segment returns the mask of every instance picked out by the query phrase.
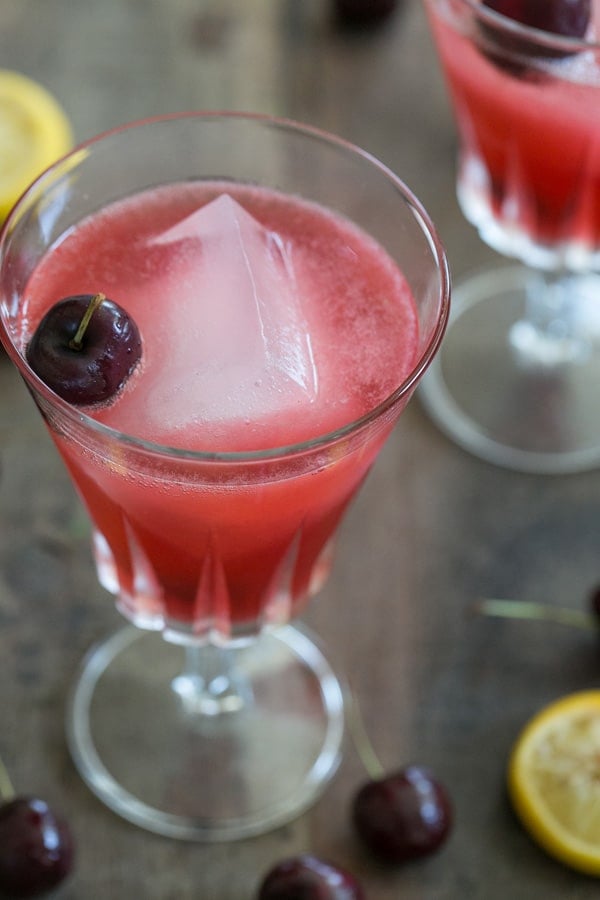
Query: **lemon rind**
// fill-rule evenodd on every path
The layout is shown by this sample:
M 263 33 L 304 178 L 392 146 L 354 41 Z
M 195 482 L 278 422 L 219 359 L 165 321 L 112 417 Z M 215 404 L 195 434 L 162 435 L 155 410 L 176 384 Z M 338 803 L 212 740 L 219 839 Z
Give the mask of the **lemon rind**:
M 22 161 L 22 165 L 0 179 L 0 220 L 4 219 L 18 198 L 34 179 L 69 150 L 73 143 L 73 136 L 70 121 L 58 101 L 45 87 L 19 72 L 0 68 L 0 98 L 20 109 L 27 118 L 30 129 L 29 137 L 31 144 L 27 158 Z
M 544 802 L 538 791 L 526 778 L 527 760 L 534 744 L 556 719 L 562 715 L 570 715 L 585 711 L 597 711 L 600 715 L 600 690 L 588 690 L 566 696 L 544 708 L 529 721 L 517 739 L 508 764 L 507 782 L 509 795 L 514 809 L 524 827 L 542 849 L 554 858 L 570 867 L 588 875 L 600 877 L 600 845 L 585 842 L 567 831 Z

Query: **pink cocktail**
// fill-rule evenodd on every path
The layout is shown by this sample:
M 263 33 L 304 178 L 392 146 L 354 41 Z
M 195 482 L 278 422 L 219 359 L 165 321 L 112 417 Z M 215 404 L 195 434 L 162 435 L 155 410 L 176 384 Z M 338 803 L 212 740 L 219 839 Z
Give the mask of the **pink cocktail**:
M 86 411 L 98 422 L 139 439 L 186 452 L 251 453 L 300 444 L 345 427 L 385 399 L 409 375 L 418 354 L 418 314 L 408 285 L 389 256 L 362 231 L 318 207 L 277 193 L 226 184 L 162 188 L 119 202 L 75 227 L 39 265 L 22 295 L 22 338 L 25 346 L 35 325 L 56 300 L 97 285 L 130 312 L 143 337 L 143 364 L 114 402 Z M 371 464 L 389 428 L 382 426 L 350 452 L 326 451 L 318 466 L 286 461 L 264 477 L 265 464 L 233 461 L 191 467 L 168 458 L 151 473 L 120 457 L 107 466 L 105 451 L 93 453 L 59 431 L 52 434 L 95 524 L 100 581 L 116 590 L 122 611 L 144 627 L 181 629 L 199 639 L 229 639 L 256 632 L 265 623 L 287 621 L 322 582 L 329 565 L 329 545 L 341 514 Z
M 591 17 L 578 37 L 548 32 L 508 17 L 521 10 L 545 23 L 547 6 L 556 11 L 565 0 L 516 4 L 494 0 L 425 0 L 431 31 L 445 77 L 459 138 L 457 193 L 463 213 L 492 248 L 525 264 L 483 273 L 465 281 L 456 293 L 455 319 L 450 336 L 423 393 L 428 407 L 443 428 L 463 446 L 480 456 L 510 468 L 549 473 L 585 469 L 600 462 L 600 428 L 595 423 L 595 384 L 600 366 L 596 304 L 600 258 L 600 60 L 600 3 L 593 0 Z
M 0 243 L 1 335 L 7 351 L 22 372 L 92 520 L 99 578 L 137 629 L 126 628 L 99 645 L 85 662 L 71 701 L 68 736 L 74 758 L 90 787 L 117 812 L 144 827 L 177 837 L 216 840 L 254 834 L 290 818 L 314 800 L 338 766 L 343 728 L 343 690 L 315 640 L 289 623 L 329 573 L 336 526 L 441 342 L 448 313 L 448 276 L 443 250 L 426 214 L 403 184 L 380 163 L 345 142 L 292 123 L 247 115 L 191 114 L 158 119 L 117 130 L 80 147 L 32 186 L 8 221 Z M 60 384 L 46 385 L 30 342 L 46 312 L 65 296 L 105 294 L 137 325 L 142 355 L 119 389 L 101 403 L 69 402 Z

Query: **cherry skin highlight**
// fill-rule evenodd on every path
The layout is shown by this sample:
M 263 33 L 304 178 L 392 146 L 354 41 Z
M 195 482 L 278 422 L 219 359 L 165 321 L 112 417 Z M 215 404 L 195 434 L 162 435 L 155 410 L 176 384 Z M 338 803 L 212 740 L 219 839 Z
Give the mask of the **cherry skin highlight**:
M 126 381 L 141 358 L 142 344 L 136 324 L 122 307 L 101 295 L 81 294 L 63 299 L 50 308 L 40 322 L 26 349 L 26 359 L 33 371 L 56 393 L 69 403 L 83 406 L 106 402 L 114 397 Z M 95 306 L 84 329 L 80 329 L 84 317 L 94 302 Z
M 35 897 L 53 889 L 70 873 L 73 864 L 74 848 L 70 831 L 64 819 L 54 813 L 42 799 L 27 797 L 17 797 L 0 806 L 0 895 L 15 898 Z
M 355 828 L 360 838 L 374 855 L 387 862 L 398 863 L 420 858 L 436 851 L 447 840 L 452 824 L 452 807 L 447 791 L 428 769 L 413 765 L 380 779 L 367 782 L 356 794 L 352 808 L 352 816 Z

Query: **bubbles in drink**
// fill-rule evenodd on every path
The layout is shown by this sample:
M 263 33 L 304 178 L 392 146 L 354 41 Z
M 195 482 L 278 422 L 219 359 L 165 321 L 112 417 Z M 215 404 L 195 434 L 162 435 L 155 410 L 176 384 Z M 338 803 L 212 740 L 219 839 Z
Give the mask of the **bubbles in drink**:
M 417 351 L 418 327 L 412 292 L 397 266 L 380 245 L 350 222 L 317 205 L 258 187 L 210 181 L 163 186 L 118 202 L 79 224 L 38 268 L 28 286 L 23 325 L 25 334 L 57 297 L 90 289 L 102 290 L 129 311 L 143 338 L 142 361 L 115 400 L 92 410 L 95 418 L 112 428 L 161 444 L 200 450 L 258 450 L 296 443 L 329 433 L 359 418 L 395 390 L 410 371 Z

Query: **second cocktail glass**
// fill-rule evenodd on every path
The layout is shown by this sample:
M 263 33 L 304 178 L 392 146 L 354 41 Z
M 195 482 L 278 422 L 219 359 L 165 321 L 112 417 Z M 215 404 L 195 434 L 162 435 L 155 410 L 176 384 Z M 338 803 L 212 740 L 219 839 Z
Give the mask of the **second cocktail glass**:
M 74 759 L 87 783 L 112 809 L 142 827 L 175 837 L 208 840 L 239 838 L 266 830 L 296 815 L 317 797 L 340 762 L 344 712 L 343 688 L 314 638 L 301 627 L 288 624 L 323 584 L 329 572 L 335 528 L 440 344 L 449 310 L 449 281 L 443 249 L 423 208 L 396 176 L 358 148 L 313 129 L 270 118 L 231 114 L 188 114 L 151 120 L 117 130 L 78 148 L 36 181 L 9 217 L 0 243 L 1 337 L 31 391 L 92 519 L 98 576 L 134 627 L 128 626 L 94 648 L 85 661 L 70 704 L 67 732 Z M 48 388 L 27 363 L 25 351 L 39 313 L 65 295 L 100 290 L 120 302 L 137 321 L 146 355 L 117 400 L 136 428 L 114 427 L 112 402 L 96 410 L 74 406 Z M 322 279 L 345 286 L 343 303 L 322 295 L 317 288 Z M 198 421 L 182 422 L 190 392 L 203 412 Z M 360 401 L 339 376 L 340 366 L 360 387 Z M 169 426 L 173 444 L 150 439 Z M 177 429 L 196 432 L 188 446 Z M 200 317 L 194 312 L 195 292 L 203 303 Z M 355 336 L 344 351 L 344 328 Z M 396 334 L 399 345 L 379 343 Z M 311 327 L 303 318 L 311 305 Z
M 579 471 L 600 463 L 600 421 L 597 415 L 597 387 L 600 377 L 600 101 L 600 44 L 596 43 L 594 21 L 582 39 L 566 38 L 524 26 L 489 9 L 478 0 L 424 0 L 451 99 L 459 137 L 458 196 L 463 213 L 490 247 L 523 263 L 477 274 L 455 287 L 452 320 L 443 349 L 422 385 L 422 398 L 432 416 L 455 441 L 478 456 L 511 469 L 545 473 Z M 595 0 L 593 18 L 600 10 Z

